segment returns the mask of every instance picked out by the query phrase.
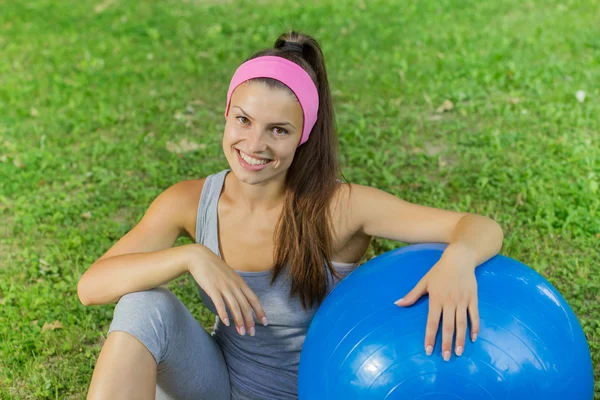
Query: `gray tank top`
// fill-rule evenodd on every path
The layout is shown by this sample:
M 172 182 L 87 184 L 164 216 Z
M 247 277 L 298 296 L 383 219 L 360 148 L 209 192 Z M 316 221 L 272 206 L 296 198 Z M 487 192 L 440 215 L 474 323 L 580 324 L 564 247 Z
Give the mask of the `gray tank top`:
M 268 319 L 269 325 L 265 327 L 254 315 L 256 335 L 239 335 L 234 325 L 232 315 L 227 307 L 231 323 L 229 327 L 223 324 L 217 314 L 212 335 L 220 345 L 229 369 L 231 385 L 250 396 L 259 399 L 297 399 L 297 376 L 301 350 L 308 329 L 317 307 L 304 311 L 298 296 L 290 297 L 290 285 L 285 268 L 270 287 L 271 270 L 255 272 L 235 270 L 258 297 Z M 196 227 L 196 242 L 204 245 L 220 257 L 217 218 L 217 206 L 226 175 L 231 170 L 227 169 L 206 178 L 199 202 Z M 334 267 L 343 278 L 359 264 L 333 262 Z M 216 310 L 211 299 L 198 284 L 199 294 L 206 306 L 216 315 Z M 340 282 L 328 272 L 329 292 Z

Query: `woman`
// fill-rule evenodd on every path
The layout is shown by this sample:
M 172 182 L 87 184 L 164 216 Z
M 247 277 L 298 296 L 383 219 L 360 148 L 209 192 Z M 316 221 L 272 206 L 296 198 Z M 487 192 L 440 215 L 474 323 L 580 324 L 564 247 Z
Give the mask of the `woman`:
M 341 174 L 337 156 L 333 110 L 323 57 L 318 43 L 308 35 L 292 32 L 279 36 L 273 49 L 261 50 L 238 68 L 229 85 L 222 147 L 230 168 L 202 179 L 177 182 L 154 200 L 141 221 L 85 272 L 77 287 L 83 305 L 117 303 L 110 329 L 93 374 L 87 399 L 147 398 L 198 399 L 296 399 L 299 355 L 311 319 L 326 294 L 361 261 L 373 236 L 410 243 L 439 242 L 450 243 L 439 261 L 409 294 L 396 304 L 407 307 L 428 292 L 430 305 L 423 351 L 431 355 L 442 317 L 442 357 L 448 361 L 451 352 L 463 354 L 468 313 L 474 340 L 478 331 L 477 292 L 474 268 L 499 252 L 504 237 L 498 224 L 489 218 L 411 204 L 375 188 L 338 181 Z M 188 271 L 195 278 L 205 305 L 218 315 L 212 334 L 208 334 L 173 293 L 160 286 Z M 195 243 L 173 248 L 174 243 L 182 234 L 192 238 Z M 451 348 L 455 332 L 457 344 Z

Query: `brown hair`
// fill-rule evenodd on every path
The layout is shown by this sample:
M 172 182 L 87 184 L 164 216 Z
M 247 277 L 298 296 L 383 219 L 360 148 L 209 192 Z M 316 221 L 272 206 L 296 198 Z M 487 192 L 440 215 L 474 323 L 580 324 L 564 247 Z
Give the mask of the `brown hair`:
M 248 60 L 262 56 L 277 56 L 285 58 L 299 65 L 310 75 L 318 90 L 319 96 L 319 107 L 316 122 L 311 132 L 309 140 L 297 148 L 294 158 L 287 175 L 283 210 L 275 230 L 274 264 L 271 285 L 287 263 L 291 264 L 289 274 L 292 279 L 290 296 L 299 295 L 304 309 L 322 303 L 327 293 L 327 269 L 337 278 L 341 277 L 331 264 L 332 250 L 332 227 L 329 209 L 330 201 L 336 191 L 338 177 L 343 177 L 338 159 L 338 146 L 335 134 L 335 122 L 331 96 L 322 51 L 317 41 L 309 35 L 293 31 L 280 35 L 276 40 L 273 48 L 262 50 L 252 55 Z M 286 85 L 272 78 L 255 78 L 250 81 L 262 82 L 273 88 L 284 88 L 292 92 Z M 299 43 L 303 46 L 302 55 L 297 52 L 280 49 L 287 42 Z

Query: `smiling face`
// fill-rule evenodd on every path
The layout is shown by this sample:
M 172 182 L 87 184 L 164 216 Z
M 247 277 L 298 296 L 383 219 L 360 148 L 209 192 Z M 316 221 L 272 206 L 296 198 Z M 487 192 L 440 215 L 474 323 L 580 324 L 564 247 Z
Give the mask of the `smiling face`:
M 237 87 L 232 94 L 229 110 L 225 126 L 222 146 L 225 155 L 232 171 L 240 181 L 250 184 L 257 184 L 277 178 L 283 179 L 294 158 L 295 151 L 301 139 L 303 119 L 303 111 L 295 96 L 290 91 L 285 89 L 269 88 L 266 84 L 259 82 L 246 82 Z

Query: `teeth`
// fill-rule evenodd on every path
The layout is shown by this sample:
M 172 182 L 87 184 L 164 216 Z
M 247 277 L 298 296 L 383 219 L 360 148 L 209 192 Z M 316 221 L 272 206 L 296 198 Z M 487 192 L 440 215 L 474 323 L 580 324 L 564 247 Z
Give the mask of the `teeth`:
M 239 153 L 240 155 L 248 164 L 253 165 L 261 165 L 265 164 L 270 161 L 268 160 L 258 160 L 254 158 L 247 156 L 243 153 L 240 151 Z

